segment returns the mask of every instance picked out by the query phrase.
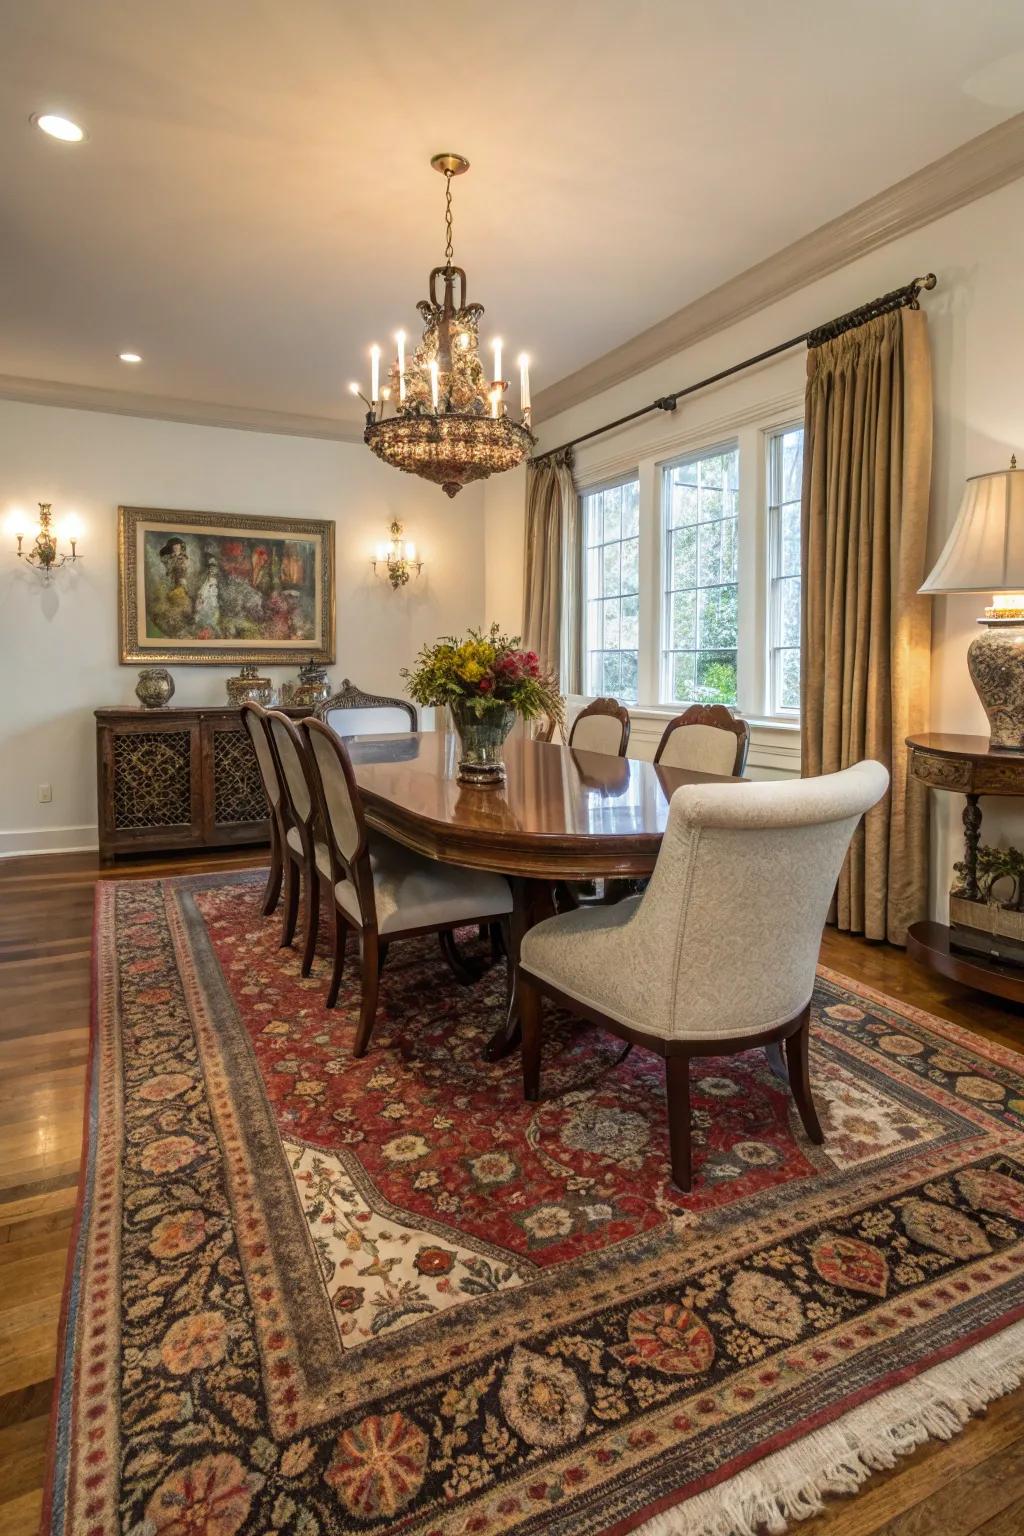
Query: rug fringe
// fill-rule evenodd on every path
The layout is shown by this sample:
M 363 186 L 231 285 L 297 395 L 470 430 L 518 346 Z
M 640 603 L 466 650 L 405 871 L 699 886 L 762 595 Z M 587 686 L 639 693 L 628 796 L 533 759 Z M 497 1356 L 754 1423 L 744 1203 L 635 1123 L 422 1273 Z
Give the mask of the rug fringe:
M 890 1469 L 928 1439 L 950 1439 L 994 1399 L 1017 1388 L 1024 1380 L 1024 1322 L 1018 1322 L 970 1349 L 858 1407 L 830 1425 L 757 1462 L 728 1481 L 699 1494 L 638 1527 L 633 1536 L 757 1536 L 766 1530 L 774 1536 L 785 1531 L 790 1523 L 823 1512 L 825 1495 L 854 1494 L 873 1472 Z

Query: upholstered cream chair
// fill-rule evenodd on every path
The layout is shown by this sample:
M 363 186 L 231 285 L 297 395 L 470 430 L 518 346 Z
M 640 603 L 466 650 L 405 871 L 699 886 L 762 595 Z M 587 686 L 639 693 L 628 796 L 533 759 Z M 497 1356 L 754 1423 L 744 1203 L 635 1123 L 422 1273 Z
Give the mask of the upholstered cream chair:
M 790 1084 L 808 1137 L 823 1140 L 812 1100 L 808 1072 L 810 1003 L 822 930 L 843 859 L 861 816 L 884 796 L 889 778 L 883 765 L 866 760 L 840 773 L 805 780 L 682 787 L 673 794 L 662 848 L 647 891 L 614 906 L 581 908 L 543 921 L 523 937 L 518 974 L 525 1096 L 536 1100 L 539 1091 L 542 995 L 665 1057 L 672 1175 L 679 1189 L 690 1189 L 691 1167 L 688 1061 L 691 1055 L 721 1055 L 785 1039 Z
M 283 852 L 285 829 L 282 824 L 284 797 L 281 775 L 269 734 L 266 711 L 256 703 L 247 702 L 241 706 L 241 719 L 252 744 L 268 806 L 271 859 L 262 911 L 265 916 L 272 915 L 280 898 L 283 874 Z
M 327 847 L 316 827 L 317 814 L 304 739 L 291 719 L 279 711 L 272 710 L 265 713 L 265 720 L 279 770 L 282 793 L 282 814 L 284 873 L 284 907 L 281 947 L 291 945 L 296 930 L 301 887 L 304 937 L 301 970 L 303 976 L 309 975 L 314 960 L 319 921 L 321 879 L 330 880 L 331 868 Z
M 581 751 L 590 751 L 615 756 L 625 756 L 630 736 L 630 718 L 628 710 L 612 698 L 597 698 L 580 711 L 573 722 L 569 735 L 568 745 Z
M 417 712 L 413 704 L 400 698 L 367 694 L 345 677 L 341 690 L 316 708 L 315 717 L 323 721 L 340 736 L 415 732 L 418 728 Z
M 744 773 L 748 753 L 750 735 L 747 721 L 734 716 L 725 706 L 693 704 L 667 723 L 655 754 L 654 762 L 681 769 L 739 777 Z
M 310 776 L 326 836 L 335 914 L 334 961 L 327 1006 L 335 1006 L 343 974 L 348 928 L 358 933 L 362 958 L 362 1002 L 353 1054 L 361 1057 L 367 1049 L 376 1015 L 380 971 L 390 942 L 430 932 L 446 933 L 457 928 L 500 921 L 512 911 L 509 883 L 500 875 L 440 863 L 418 855 L 389 838 L 376 836 L 366 828 L 361 800 L 346 745 L 327 725 L 313 718 L 301 722 L 309 750 Z

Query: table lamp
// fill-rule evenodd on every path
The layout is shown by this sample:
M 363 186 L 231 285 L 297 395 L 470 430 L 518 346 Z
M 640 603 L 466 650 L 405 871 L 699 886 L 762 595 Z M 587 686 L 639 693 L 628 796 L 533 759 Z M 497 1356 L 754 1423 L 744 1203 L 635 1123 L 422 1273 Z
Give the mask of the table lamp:
M 935 566 L 919 590 L 923 594 L 992 593 L 992 603 L 978 621 L 984 628 L 972 641 L 968 651 L 968 670 L 990 723 L 990 746 L 1024 752 L 1024 470 L 1019 470 L 1013 456 L 1009 469 L 982 474 L 967 479 L 957 519 Z

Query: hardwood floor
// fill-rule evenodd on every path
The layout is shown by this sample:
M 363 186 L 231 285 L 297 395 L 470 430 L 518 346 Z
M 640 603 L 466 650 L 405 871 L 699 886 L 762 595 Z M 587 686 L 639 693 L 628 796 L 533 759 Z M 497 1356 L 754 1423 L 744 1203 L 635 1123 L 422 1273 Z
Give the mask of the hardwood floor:
M 263 852 L 139 861 L 101 869 L 95 854 L 45 855 L 0 861 L 0 1536 L 30 1536 L 37 1528 L 66 1255 L 73 1219 L 81 1145 L 89 1005 L 90 941 L 95 880 L 244 867 L 265 861 Z M 825 1513 L 795 1528 L 803 1536 L 1019 1536 L 1024 1530 L 1024 1389 L 1002 1398 L 950 1443 L 931 1442 L 887 1474 L 877 1475 L 852 1499 L 836 1499 Z M 1014 1048 L 1024 1049 L 1024 1010 L 1014 1010 L 916 967 L 899 951 L 828 933 L 821 959 L 835 969 Z

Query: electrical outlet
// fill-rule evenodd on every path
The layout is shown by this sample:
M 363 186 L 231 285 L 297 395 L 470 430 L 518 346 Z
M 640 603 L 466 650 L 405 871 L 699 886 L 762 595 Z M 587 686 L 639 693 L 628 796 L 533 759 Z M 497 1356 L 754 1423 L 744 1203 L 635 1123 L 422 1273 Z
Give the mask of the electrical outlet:
M 40 803 L 50 803 L 52 800 L 52 786 L 48 783 L 41 783 L 38 787 L 38 799 Z

